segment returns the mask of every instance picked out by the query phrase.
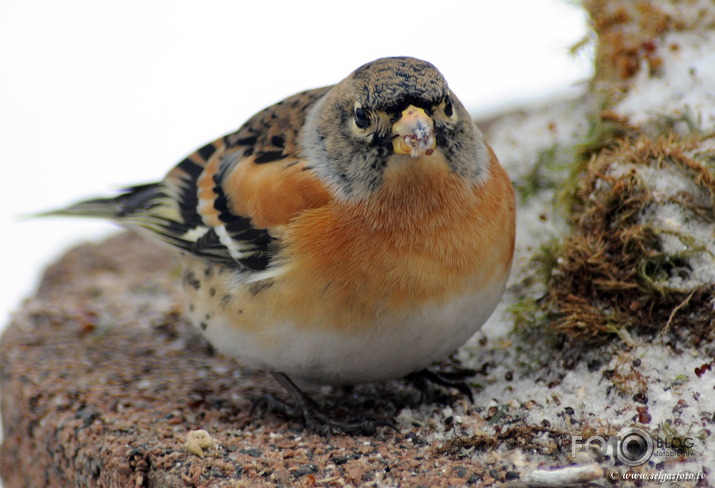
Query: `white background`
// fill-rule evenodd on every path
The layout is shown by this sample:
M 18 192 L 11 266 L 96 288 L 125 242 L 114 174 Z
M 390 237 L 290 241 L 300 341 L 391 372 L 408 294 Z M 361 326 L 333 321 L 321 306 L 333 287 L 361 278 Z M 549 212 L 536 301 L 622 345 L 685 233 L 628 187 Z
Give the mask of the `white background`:
M 295 92 L 337 82 L 361 64 L 384 55 L 409 55 L 429 60 L 444 73 L 454 91 L 474 114 L 486 114 L 567 89 L 590 77 L 589 61 L 570 58 L 568 48 L 586 35 L 587 21 L 582 11 L 564 0 L 440 1 L 413 0 L 400 2 L 362 0 L 358 2 L 185 0 L 127 0 L 120 2 L 65 0 L 0 0 L 0 271 L 0 326 L 8 321 L 8 314 L 33 290 L 42 268 L 70 245 L 104 235 L 115 229 L 111 224 L 58 219 L 21 220 L 20 216 L 65 205 L 77 199 L 105 194 L 120 186 L 158 180 L 174 163 L 200 145 L 237 128 L 250 114 Z

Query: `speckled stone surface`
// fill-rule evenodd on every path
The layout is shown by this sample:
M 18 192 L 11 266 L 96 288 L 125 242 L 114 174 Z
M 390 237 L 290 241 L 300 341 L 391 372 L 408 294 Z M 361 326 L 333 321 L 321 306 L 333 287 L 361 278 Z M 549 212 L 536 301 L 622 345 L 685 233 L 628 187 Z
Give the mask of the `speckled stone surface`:
M 1 390 L 4 439 L 0 456 L 0 467 L 5 488 L 89 486 L 143 487 L 314 486 L 361 486 L 366 483 L 382 486 L 436 486 L 491 485 L 516 477 L 509 464 L 496 456 L 490 466 L 478 465 L 427 440 L 430 419 L 400 420 L 401 435 L 386 429 L 373 437 L 334 436 L 327 439 L 303 430 L 299 422 L 266 412 L 251 413 L 251 401 L 267 391 L 283 395 L 267 374 L 245 369 L 232 359 L 216 355 L 184 319 L 178 264 L 169 253 L 128 232 L 101 243 L 77 247 L 48 269 L 35 297 L 27 301 L 15 316 L 0 342 Z M 391 420 L 418 396 L 414 389 L 398 381 L 349 389 L 323 389 L 313 396 L 337 415 L 367 415 Z M 212 437 L 213 445 L 197 451 L 186 444 L 191 431 L 203 429 Z

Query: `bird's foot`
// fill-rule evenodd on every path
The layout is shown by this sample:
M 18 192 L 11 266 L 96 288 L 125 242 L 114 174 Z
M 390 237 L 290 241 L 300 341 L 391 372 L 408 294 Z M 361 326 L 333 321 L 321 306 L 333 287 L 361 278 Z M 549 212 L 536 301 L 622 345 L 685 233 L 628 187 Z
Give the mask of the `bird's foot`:
M 328 437 L 332 434 L 361 435 L 373 436 L 379 427 L 384 427 L 392 429 L 399 433 L 399 429 L 394 423 L 369 417 L 359 417 L 346 420 L 336 419 L 322 412 L 318 404 L 304 392 L 286 375 L 282 373 L 271 373 L 277 382 L 291 395 L 294 405 L 290 404 L 271 395 L 264 395 L 255 402 L 252 410 L 262 407 L 271 412 L 278 412 L 290 417 L 300 417 L 307 428 L 324 436 Z
M 457 390 L 469 399 L 470 403 L 474 404 L 474 396 L 471 388 L 465 380 L 474 375 L 476 371 L 465 368 L 460 368 L 456 370 L 445 372 L 436 372 L 426 369 L 409 374 L 406 379 L 416 387 L 420 393 L 420 404 L 424 403 L 432 395 L 432 385 L 436 385 Z

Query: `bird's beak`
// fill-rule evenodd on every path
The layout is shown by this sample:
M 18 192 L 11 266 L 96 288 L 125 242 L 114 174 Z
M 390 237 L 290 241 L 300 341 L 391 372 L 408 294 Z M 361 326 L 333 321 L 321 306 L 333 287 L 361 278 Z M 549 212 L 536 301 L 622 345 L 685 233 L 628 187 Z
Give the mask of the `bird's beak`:
M 422 108 L 411 105 L 403 111 L 400 119 L 392 125 L 393 143 L 393 149 L 396 154 L 407 154 L 414 158 L 424 155 L 431 155 L 436 145 L 436 139 L 434 133 L 433 121 L 425 112 Z

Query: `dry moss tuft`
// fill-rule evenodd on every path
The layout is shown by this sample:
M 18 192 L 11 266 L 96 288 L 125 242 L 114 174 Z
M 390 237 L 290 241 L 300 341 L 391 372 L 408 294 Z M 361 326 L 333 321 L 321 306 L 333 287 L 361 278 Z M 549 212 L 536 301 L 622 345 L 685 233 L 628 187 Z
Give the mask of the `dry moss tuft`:
M 662 59 L 658 52 L 662 35 L 675 27 L 671 16 L 657 7 L 651 1 L 641 1 L 627 2 L 607 0 L 588 0 L 583 3 L 590 14 L 592 27 L 598 38 L 598 49 L 596 61 L 596 80 L 605 84 L 616 93 L 626 89 L 628 80 L 634 77 L 643 66 L 647 66 L 651 74 L 655 74 L 662 65 Z
M 541 304 L 542 313 L 546 310 L 552 326 L 570 339 L 590 343 L 618 332 L 622 327 L 650 336 L 660 332 L 693 332 L 701 338 L 713 339 L 712 314 L 713 284 L 689 281 L 693 270 L 690 258 L 709 251 L 687 233 L 661 228 L 651 216 L 658 206 L 673 205 L 690 221 L 699 221 L 709 226 L 715 218 L 715 180 L 711 169 L 689 156 L 701 141 L 695 139 L 685 140 L 670 136 L 653 139 L 641 137 L 622 139 L 590 160 L 574 196 L 572 212 L 573 231 L 561 246 L 547 284 L 547 293 Z M 644 176 L 651 170 L 662 172 L 660 177 L 675 174 L 692 181 L 697 187 L 696 195 L 685 191 L 663 197 Z M 682 243 L 682 251 L 674 252 L 665 249 L 664 239 L 674 237 Z

